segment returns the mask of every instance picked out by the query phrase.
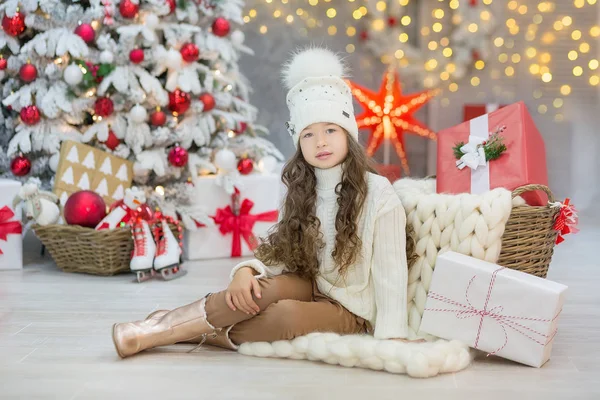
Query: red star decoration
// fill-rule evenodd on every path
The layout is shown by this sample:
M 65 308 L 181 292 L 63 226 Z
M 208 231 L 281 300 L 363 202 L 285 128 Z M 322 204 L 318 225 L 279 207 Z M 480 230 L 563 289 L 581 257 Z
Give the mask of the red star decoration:
M 405 176 L 410 174 L 405 148 L 403 132 L 407 132 L 431 139 L 436 141 L 436 134 L 412 115 L 438 93 L 434 90 L 428 90 L 403 96 L 398 75 L 391 67 L 383 77 L 380 91 L 376 93 L 351 81 L 347 80 L 353 95 L 366 111 L 356 117 L 359 129 L 364 128 L 370 129 L 372 133 L 368 141 L 366 152 L 368 156 L 373 156 L 382 143 L 384 139 L 390 140 L 401 161 Z

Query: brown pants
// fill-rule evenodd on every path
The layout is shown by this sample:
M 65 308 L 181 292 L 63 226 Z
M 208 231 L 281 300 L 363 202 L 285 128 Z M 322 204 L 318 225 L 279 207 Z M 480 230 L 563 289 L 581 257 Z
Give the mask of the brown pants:
M 272 278 L 258 279 L 262 290 L 262 299 L 252 297 L 260 309 L 259 313 L 253 316 L 239 310 L 233 311 L 227 306 L 225 298 L 226 291 L 209 295 L 206 302 L 206 313 L 208 322 L 216 328 L 221 328 L 233 325 L 229 333 L 229 338 L 237 345 L 247 342 L 287 340 L 313 332 L 333 332 L 341 334 L 364 333 L 369 329 L 368 322 L 361 318 L 356 316 L 332 299 L 318 292 L 316 283 L 293 274 L 284 274 Z

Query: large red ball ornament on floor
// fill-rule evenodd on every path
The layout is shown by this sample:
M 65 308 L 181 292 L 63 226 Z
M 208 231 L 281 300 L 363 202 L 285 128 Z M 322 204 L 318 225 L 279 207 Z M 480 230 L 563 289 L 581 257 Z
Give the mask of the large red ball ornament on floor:
M 20 68 L 19 75 L 22 81 L 29 83 L 33 81 L 37 78 L 37 73 L 38 75 L 37 69 L 34 65 L 27 63 L 29 64 L 25 64 Z
M 114 109 L 114 105 L 111 99 L 105 97 L 101 97 L 96 100 L 95 105 L 95 114 L 102 117 L 107 117 L 111 115 L 113 113 Z
M 139 10 L 139 6 L 138 4 L 134 4 L 131 0 L 122 0 L 119 6 L 119 11 L 121 15 L 125 18 L 130 19 L 135 17 Z
M 182 147 L 176 146 L 169 151 L 168 158 L 170 164 L 176 167 L 183 167 L 187 164 L 189 156 L 188 151 Z
M 2 28 L 8 35 L 13 36 L 17 36 L 24 32 L 26 27 L 25 24 L 25 17 L 21 12 L 17 12 L 11 17 L 4 15 L 2 22 Z
M 169 93 L 169 110 L 174 113 L 181 114 L 185 113 L 189 109 L 191 102 L 190 96 L 188 93 L 184 92 L 177 88 L 175 91 Z
M 76 34 L 82 38 L 88 44 L 94 41 L 95 37 L 95 32 L 93 28 L 90 24 L 83 23 L 83 24 L 77 26 L 77 27 L 74 32 Z
M 38 108 L 34 105 L 30 105 L 22 108 L 20 112 L 20 116 L 22 121 L 27 125 L 33 125 L 37 124 L 40 120 L 41 116 Z
M 16 157 L 12 160 L 10 168 L 13 175 L 21 177 L 26 175 L 30 172 L 31 168 L 31 161 L 26 157 L 21 155 Z
M 67 200 L 64 207 L 64 213 L 65 221 L 71 225 L 79 225 L 85 227 L 94 228 L 106 215 L 106 205 L 102 197 L 93 191 L 86 190 L 73 193 Z
M 226 19 L 222 17 L 219 17 L 213 22 L 212 27 L 212 31 L 214 35 L 221 37 L 223 37 L 229 34 L 231 27 L 230 22 Z

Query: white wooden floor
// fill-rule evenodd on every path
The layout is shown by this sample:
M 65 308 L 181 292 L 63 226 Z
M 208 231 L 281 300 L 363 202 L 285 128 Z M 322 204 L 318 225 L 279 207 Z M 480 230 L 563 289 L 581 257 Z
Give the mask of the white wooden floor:
M 62 273 L 47 259 L 40 258 L 38 244 L 29 241 L 26 246 L 26 268 L 21 272 L 0 271 L 0 399 L 178 399 L 182 398 L 205 399 L 399 399 L 414 394 L 421 398 L 466 399 L 504 399 L 510 396 L 519 399 L 600 399 L 600 272 L 597 249 L 600 245 L 600 218 L 586 220 L 582 225 L 582 232 L 557 248 L 549 278 L 569 285 L 570 289 L 555 344 L 552 360 L 539 370 L 496 359 L 478 360 L 466 371 L 425 380 L 359 369 L 349 369 L 304 361 L 255 359 L 227 351 L 205 348 L 196 353 L 187 353 L 193 346 L 179 345 L 144 353 L 121 361 L 114 351 L 110 336 L 111 326 L 114 322 L 143 318 L 149 312 L 158 308 L 171 308 L 194 300 L 208 292 L 223 288 L 234 260 L 188 263 L 189 275 L 172 282 L 152 281 L 141 284 L 134 283 L 132 274 L 108 278 Z

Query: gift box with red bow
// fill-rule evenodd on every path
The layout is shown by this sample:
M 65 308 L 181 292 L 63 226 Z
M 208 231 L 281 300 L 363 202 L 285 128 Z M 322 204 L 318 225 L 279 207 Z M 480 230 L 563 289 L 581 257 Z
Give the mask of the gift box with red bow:
M 213 176 L 197 178 L 194 183 L 198 201 L 201 202 L 211 219 L 211 225 L 197 222 L 198 230 L 186 230 L 184 237 L 184 254 L 186 259 L 191 260 L 213 259 L 252 256 L 255 248 L 258 243 L 258 238 L 266 236 L 269 230 L 278 221 L 278 211 L 280 203 L 281 184 L 279 175 L 273 174 L 253 174 L 239 177 L 239 184 L 233 194 L 228 194 L 222 187 L 217 184 L 217 177 Z
M 19 193 L 21 186 L 21 182 L 5 179 L 0 179 L 0 270 L 9 270 L 22 269 L 23 264 L 22 235 L 21 213 L 20 208 L 16 209 L 12 208 L 14 199 Z
M 559 318 L 563 305 L 567 287 L 555 282 L 454 252 L 447 252 L 437 257 L 437 259 L 419 331 L 450 340 L 458 340 L 489 355 L 495 355 L 534 367 L 541 367 L 550 357 Z
M 511 190 L 530 184 L 548 185 L 545 146 L 543 139 L 523 102 L 518 102 L 450 128 L 438 132 L 437 171 L 437 192 L 454 194 L 465 193 L 480 194 L 495 188 L 501 187 Z M 548 198 L 543 191 L 531 191 L 522 196 L 529 205 L 542 206 L 547 204 Z

